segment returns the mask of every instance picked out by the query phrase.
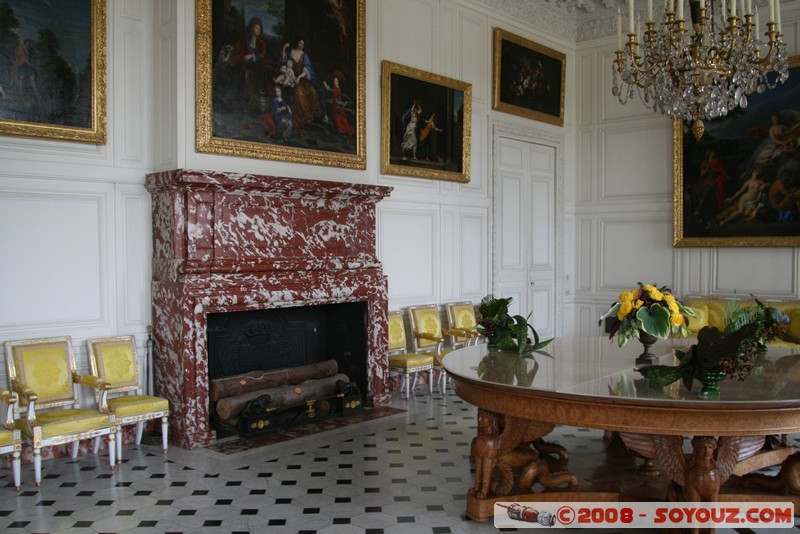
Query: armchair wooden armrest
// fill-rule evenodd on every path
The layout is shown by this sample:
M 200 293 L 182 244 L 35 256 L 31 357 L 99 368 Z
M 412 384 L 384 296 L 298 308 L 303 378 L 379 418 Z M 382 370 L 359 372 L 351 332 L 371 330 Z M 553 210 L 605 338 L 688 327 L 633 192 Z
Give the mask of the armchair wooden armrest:
M 97 376 L 88 374 L 81 375 L 76 372 L 73 372 L 72 376 L 75 383 L 101 391 L 105 391 L 111 387 L 109 383 Z
M 417 332 L 416 334 L 415 332 L 415 337 L 422 339 L 430 340 L 433 341 L 442 342 L 443 340 L 442 336 L 437 336 L 433 334 L 424 332 Z
M 13 380 L 11 384 L 12 390 L 21 396 L 25 398 L 28 403 L 35 402 L 38 398 L 36 394 L 32 389 L 22 382 L 18 380 Z
M 449 329 L 442 331 L 447 335 L 459 337 L 470 338 L 470 339 L 480 337 L 480 334 L 475 330 L 471 330 L 460 328 L 449 328 Z
M 14 406 L 18 400 L 16 395 L 4 389 L 0 394 L 0 399 L 6 405 L 5 416 L 3 424 L 9 431 L 14 429 Z
M 96 391 L 98 410 L 106 414 L 110 413 L 107 403 L 108 390 L 112 387 L 109 383 L 97 376 L 89 374 L 81 375 L 73 371 L 72 376 L 74 382 L 84 386 L 92 388 Z

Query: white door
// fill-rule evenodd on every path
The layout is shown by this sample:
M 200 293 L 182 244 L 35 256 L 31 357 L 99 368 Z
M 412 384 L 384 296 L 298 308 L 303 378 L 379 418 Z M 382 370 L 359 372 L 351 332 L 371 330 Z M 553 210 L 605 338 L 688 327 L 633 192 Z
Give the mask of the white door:
M 502 136 L 498 141 L 495 162 L 495 189 L 494 218 L 496 231 L 494 271 L 495 275 L 494 294 L 498 297 L 512 297 L 511 314 L 531 315 L 531 323 L 541 337 L 554 337 L 556 330 L 555 317 L 556 266 L 555 255 L 555 213 L 556 147 Z

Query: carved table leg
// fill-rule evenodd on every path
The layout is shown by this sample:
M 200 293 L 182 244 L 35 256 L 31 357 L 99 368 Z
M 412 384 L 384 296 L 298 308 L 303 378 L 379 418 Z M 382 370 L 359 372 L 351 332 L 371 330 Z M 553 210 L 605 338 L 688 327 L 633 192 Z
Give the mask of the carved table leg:
M 569 472 L 551 472 L 547 462 L 541 458 L 531 445 L 541 446 L 543 451 L 553 452 L 565 458 L 567 452 L 559 445 L 543 442 L 541 438 L 551 432 L 555 425 L 505 416 L 485 410 L 478 409 L 478 434 L 472 441 L 471 456 L 475 464 L 475 481 L 473 487 L 469 489 L 467 515 L 475 520 L 484 521 L 493 516 L 493 504 L 511 493 L 515 486 L 522 491 L 529 491 L 536 482 L 549 489 L 564 485 L 574 488 L 577 484 L 577 478 Z

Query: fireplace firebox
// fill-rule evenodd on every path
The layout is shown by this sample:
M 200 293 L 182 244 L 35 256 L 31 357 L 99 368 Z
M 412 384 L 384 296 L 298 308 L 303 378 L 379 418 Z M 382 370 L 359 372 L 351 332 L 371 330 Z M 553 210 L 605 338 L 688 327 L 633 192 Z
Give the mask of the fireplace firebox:
M 375 253 L 375 205 L 392 191 L 387 187 L 229 173 L 219 173 L 180 169 L 147 175 L 146 186 L 153 199 L 153 327 L 158 350 L 153 361 L 156 394 L 169 398 L 171 442 L 188 449 L 213 443 L 217 435 L 210 426 L 208 389 L 210 373 L 216 373 L 216 364 L 209 363 L 209 339 L 218 327 L 217 315 L 278 309 L 288 315 L 275 321 L 287 321 L 300 307 L 321 308 L 345 304 L 348 312 L 329 312 L 324 328 L 329 332 L 344 327 L 337 323 L 348 313 L 361 318 L 364 334 L 352 334 L 353 339 L 328 341 L 325 350 L 338 352 L 343 364 L 360 370 L 352 371 L 369 405 L 381 406 L 389 404 L 388 369 L 385 357 L 387 338 L 387 282 Z M 359 335 L 363 338 L 364 359 L 354 349 Z
M 262 371 L 303 366 L 333 359 L 337 362 L 339 372 L 344 373 L 358 385 L 360 391 L 367 391 L 367 366 L 366 305 L 362 302 L 280 308 L 236 312 L 208 314 L 207 323 L 208 351 L 208 380 L 256 371 Z

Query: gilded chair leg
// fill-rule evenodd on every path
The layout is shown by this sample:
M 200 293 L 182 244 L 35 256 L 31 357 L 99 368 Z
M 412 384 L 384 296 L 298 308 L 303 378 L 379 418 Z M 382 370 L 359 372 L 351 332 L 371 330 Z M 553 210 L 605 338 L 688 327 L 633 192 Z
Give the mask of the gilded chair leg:
M 406 400 L 409 400 L 410 394 L 410 375 L 407 371 L 405 378 L 406 385 L 405 390 L 405 396 Z
M 162 417 L 161 430 L 162 428 L 162 443 L 163 453 L 167 455 L 168 449 L 168 421 L 167 417 Z
M 79 446 L 80 444 L 78 440 L 71 442 L 71 455 L 72 459 L 76 459 L 78 455 L 79 450 Z
M 101 436 L 97 436 L 94 440 L 94 448 L 93 452 L 96 456 L 97 455 L 99 451 L 101 440 Z
M 429 391 L 429 393 L 432 397 L 433 391 L 433 370 L 432 368 L 428 370 Z
M 41 485 L 41 448 L 34 448 L 34 453 L 33 451 L 34 459 L 35 485 L 38 487 Z
M 16 490 L 19 494 L 21 483 L 21 455 L 20 451 L 14 451 L 12 457 L 12 464 L 13 476 Z

